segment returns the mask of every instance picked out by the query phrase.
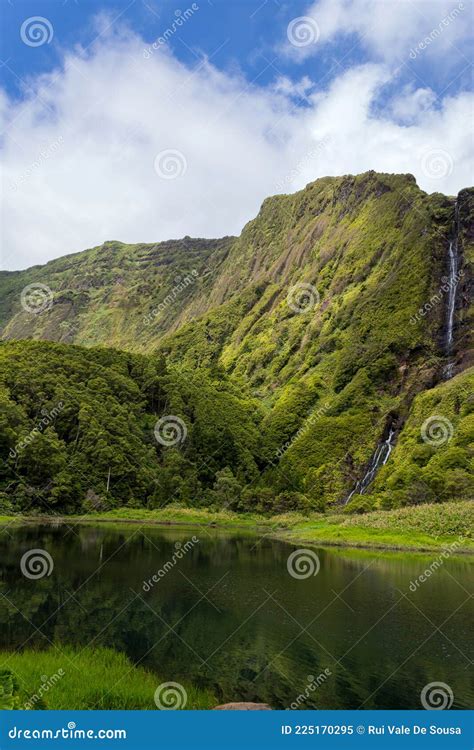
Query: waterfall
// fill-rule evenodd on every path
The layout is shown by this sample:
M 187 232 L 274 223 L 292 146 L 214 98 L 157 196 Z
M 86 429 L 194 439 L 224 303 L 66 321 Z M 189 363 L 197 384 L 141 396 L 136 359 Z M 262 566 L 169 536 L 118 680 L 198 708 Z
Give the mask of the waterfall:
M 347 497 L 343 504 L 346 505 L 354 494 L 363 494 L 374 478 L 379 468 L 386 464 L 394 446 L 392 440 L 395 433 L 394 427 L 390 426 L 388 437 L 384 441 L 380 442 L 369 463 L 368 468 L 363 478 L 357 482 L 354 488 Z
M 449 262 L 449 272 L 447 313 L 446 330 L 446 343 L 445 341 L 446 356 L 450 357 L 452 353 L 453 340 L 454 317 L 458 279 L 458 231 L 459 227 L 458 204 L 456 200 L 455 207 L 455 213 L 453 237 L 450 239 L 448 248 Z M 454 361 L 449 361 L 444 369 L 444 375 L 445 379 L 449 379 L 453 376 Z
M 452 378 L 455 363 L 452 357 L 454 338 L 453 334 L 454 328 L 454 316 L 456 304 L 456 296 L 459 279 L 459 249 L 458 245 L 459 225 L 459 207 L 456 199 L 452 236 L 449 241 L 448 249 L 449 271 L 445 337 L 445 355 L 448 360 L 443 371 L 444 379 Z M 365 474 L 362 479 L 358 480 L 350 493 L 342 503 L 346 506 L 354 494 L 363 494 L 374 479 L 379 468 L 386 464 L 394 446 L 393 439 L 395 431 L 390 425 L 388 437 L 380 442 L 370 460 Z

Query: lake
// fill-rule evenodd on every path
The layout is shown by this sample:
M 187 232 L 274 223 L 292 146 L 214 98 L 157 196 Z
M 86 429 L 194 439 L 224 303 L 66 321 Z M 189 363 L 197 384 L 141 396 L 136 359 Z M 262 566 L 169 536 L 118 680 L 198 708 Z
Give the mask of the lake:
M 454 696 L 453 708 L 471 708 L 474 696 L 473 672 L 469 661 L 473 656 L 472 601 L 469 597 L 472 578 L 472 558 L 452 557 L 435 566 L 425 582 L 418 579 L 439 555 L 381 553 L 315 548 L 302 557 L 297 547 L 267 538 L 208 528 L 69 525 L 25 525 L 1 530 L 0 649 L 47 648 L 52 644 L 107 646 L 122 651 L 163 680 L 184 681 L 214 690 L 220 703 L 235 701 L 268 702 L 273 708 L 368 709 L 419 709 L 422 688 L 433 682 L 447 683 Z M 31 549 L 46 550 L 54 566 L 49 575 L 32 579 L 41 571 L 27 555 Z

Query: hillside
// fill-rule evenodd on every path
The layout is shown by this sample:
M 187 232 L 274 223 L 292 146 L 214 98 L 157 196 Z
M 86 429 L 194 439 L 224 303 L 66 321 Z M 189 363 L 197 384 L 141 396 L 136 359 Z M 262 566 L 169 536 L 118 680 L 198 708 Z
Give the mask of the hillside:
M 458 197 L 455 227 L 455 198 L 421 192 L 411 175 L 368 174 L 320 179 L 296 194 L 269 198 L 239 237 L 216 240 L 185 239 L 150 245 L 130 246 L 115 242 L 20 272 L 0 274 L 0 323 L 2 334 L 0 377 L 6 416 L 1 430 L 4 492 L 36 497 L 76 510 L 86 502 L 156 506 L 178 499 L 182 503 L 262 512 L 316 509 L 344 501 L 364 474 L 378 444 L 393 433 L 391 455 L 363 497 L 355 493 L 350 507 L 395 507 L 411 503 L 453 499 L 459 482 L 464 499 L 473 495 L 469 477 L 472 459 L 472 259 L 474 244 L 474 189 L 463 190 Z M 67 405 L 28 450 L 38 451 L 47 433 L 60 467 L 54 475 L 45 445 L 42 477 L 30 477 L 32 455 L 7 456 L 14 445 L 33 429 L 43 408 L 51 410 L 59 400 Z M 453 347 L 446 349 L 448 246 L 456 233 L 460 271 L 455 298 Z M 186 426 L 186 439 L 168 448 L 157 444 L 152 431 L 157 418 L 169 415 L 179 417 Z M 420 433 L 426 419 L 440 415 L 448 420 L 454 432 L 444 444 L 433 446 Z M 21 305 L 22 289 L 38 282 L 46 287 L 46 304 L 30 312 Z M 447 360 L 452 361 L 454 378 L 443 383 Z M 135 354 L 94 348 L 109 345 Z M 11 341 L 36 338 L 60 343 Z
M 79 343 L 84 345 L 105 344 L 128 350 L 147 350 L 155 345 L 162 334 L 171 330 L 187 317 L 183 302 L 190 306 L 196 300 L 197 310 L 209 291 L 210 284 L 209 275 L 226 254 L 233 238 L 218 240 L 185 239 L 150 245 L 127 245 L 120 242 L 107 242 L 98 247 L 54 260 L 44 266 L 36 266 L 21 272 L 0 272 L 0 329 L 4 339 L 38 338 L 68 343 Z M 38 283 L 47 286 L 47 307 L 39 313 L 33 304 L 33 312 L 21 306 L 21 291 L 29 285 Z
M 201 327 L 210 327 L 209 335 L 221 333 L 222 317 L 235 317 L 226 321 L 234 337 L 224 342 L 227 347 L 225 359 L 231 365 L 256 321 L 271 312 L 283 334 L 301 341 L 301 326 L 288 326 L 295 313 L 285 305 L 286 315 L 276 315 L 291 286 L 299 282 L 314 284 L 321 298 L 310 333 L 326 341 L 342 318 L 359 312 L 365 304 L 386 291 L 395 295 L 397 283 L 407 282 L 403 311 L 410 314 L 429 299 L 447 264 L 446 240 L 451 230 L 454 200 L 438 194 L 428 195 L 419 189 L 411 175 L 381 175 L 371 172 L 355 177 L 321 178 L 294 195 L 269 197 L 263 204 L 259 215 L 245 227 L 240 237 L 208 240 L 186 238 L 150 245 L 127 245 L 115 241 L 20 272 L 0 272 L 0 330 L 3 339 L 38 338 L 87 345 L 109 345 L 122 349 L 148 351 L 162 340 L 163 336 L 190 321 L 200 321 L 191 330 L 201 333 L 203 341 L 193 343 L 208 349 L 209 341 Z M 52 292 L 51 305 L 37 315 L 22 308 L 21 292 L 28 284 L 44 283 Z M 464 199 L 461 214 L 462 231 L 466 233 L 469 207 Z M 442 320 L 441 309 L 433 325 Z M 185 345 L 186 327 L 181 338 Z

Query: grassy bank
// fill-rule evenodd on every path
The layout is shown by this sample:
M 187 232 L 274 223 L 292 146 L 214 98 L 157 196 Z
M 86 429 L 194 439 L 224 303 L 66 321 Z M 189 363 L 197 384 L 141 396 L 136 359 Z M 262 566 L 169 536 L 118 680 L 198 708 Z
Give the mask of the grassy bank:
M 376 511 L 360 515 L 348 515 L 343 513 L 315 514 L 308 516 L 292 513 L 278 516 L 266 517 L 253 514 L 237 514 L 229 512 L 213 512 L 169 506 L 163 509 L 149 511 L 140 509 L 122 508 L 110 512 L 79 517 L 67 517 L 69 521 L 92 523 L 122 523 L 174 525 L 204 525 L 222 528 L 246 530 L 272 536 L 295 543 L 346 546 L 366 548 L 428 551 L 442 549 L 451 544 L 456 544 L 455 551 L 474 553 L 474 541 L 472 537 L 474 526 L 474 502 L 465 501 L 456 503 L 430 504 L 412 506 L 390 511 Z M 12 517 L 2 517 L 3 521 L 12 521 Z M 39 521 L 38 517 L 28 517 L 28 520 Z
M 285 538 L 292 541 L 321 542 L 329 544 L 394 549 L 432 550 L 443 549 L 449 545 L 454 545 L 455 552 L 467 552 L 474 553 L 474 542 L 472 536 L 474 525 L 474 503 L 467 502 L 406 507 L 389 511 L 376 511 L 361 515 L 349 516 L 342 514 L 335 514 L 294 523 L 285 533 Z
M 69 647 L 39 651 L 28 650 L 20 653 L 0 652 L 0 708 L 77 710 L 82 709 L 157 709 L 154 699 L 155 691 L 163 681 L 139 666 L 134 666 L 123 653 L 103 648 L 87 648 L 79 652 Z M 187 697 L 185 709 L 205 709 L 214 707 L 217 702 L 212 694 L 184 684 Z

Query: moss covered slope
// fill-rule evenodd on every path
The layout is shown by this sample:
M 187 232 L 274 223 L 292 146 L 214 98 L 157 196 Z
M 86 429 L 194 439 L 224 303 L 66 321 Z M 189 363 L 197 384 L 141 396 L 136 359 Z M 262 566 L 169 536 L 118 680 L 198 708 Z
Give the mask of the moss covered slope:
M 85 344 L 106 344 L 149 353 L 140 364 L 125 364 L 138 392 L 132 414 L 139 412 L 135 432 L 146 455 L 131 486 L 121 479 L 119 496 L 128 501 L 146 485 L 137 501 L 144 504 L 174 500 L 265 512 L 323 507 L 342 502 L 363 474 L 377 445 L 394 428 L 397 446 L 363 503 L 384 506 L 453 498 L 455 480 L 461 483 L 463 498 L 472 492 L 466 476 L 472 456 L 468 422 L 472 331 L 472 274 L 474 191 L 468 188 L 458 195 L 460 277 L 455 315 L 454 379 L 439 386 L 446 360 L 445 336 L 448 247 L 454 231 L 455 198 L 421 192 L 412 176 L 366 173 L 355 177 L 321 178 L 294 195 L 270 197 L 237 239 L 176 241 L 152 246 L 129 246 L 113 243 L 16 274 L 0 274 L 0 320 L 3 338 L 43 338 Z M 186 421 L 192 439 L 172 448 L 157 448 L 149 434 L 154 418 L 172 413 Z M 455 433 L 445 460 L 421 436 L 422 423 L 440 412 L 439 399 Z M 39 314 L 25 312 L 20 305 L 20 291 L 30 283 L 43 283 L 53 291 L 52 305 Z M 114 437 L 107 428 L 100 476 L 91 490 L 103 495 Z M 98 392 L 90 373 L 82 397 L 93 411 Z M 4 365 L 11 414 L 24 396 L 16 396 Z M 51 355 L 68 361 L 66 349 L 37 350 L 46 362 Z M 13 439 L 26 429 L 25 416 L 16 413 Z M 127 356 L 114 353 L 112 369 Z M 75 439 L 70 425 L 63 442 Z M 36 415 L 29 406 L 29 429 Z

